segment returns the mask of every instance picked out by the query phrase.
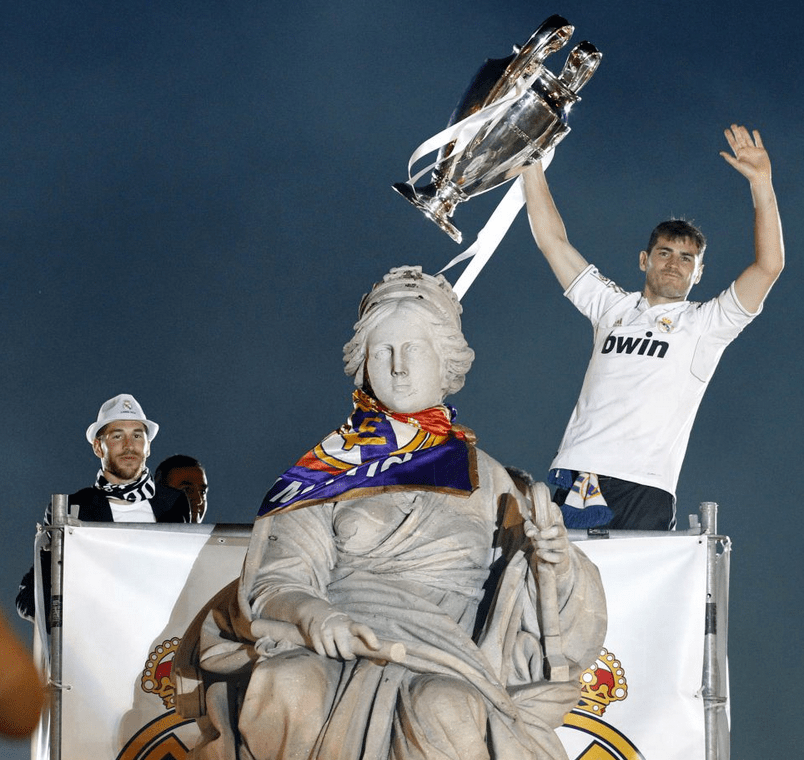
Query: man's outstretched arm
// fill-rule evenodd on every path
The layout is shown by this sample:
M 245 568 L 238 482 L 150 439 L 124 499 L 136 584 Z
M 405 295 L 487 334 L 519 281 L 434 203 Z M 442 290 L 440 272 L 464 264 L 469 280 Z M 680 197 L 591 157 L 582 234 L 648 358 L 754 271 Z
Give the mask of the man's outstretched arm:
M 546 181 L 541 163 L 537 162 L 522 172 L 528 214 L 531 230 L 537 245 L 544 255 L 561 286 L 566 289 L 588 265 L 582 255 L 569 243 L 563 222 L 556 207 Z
M 724 151 L 720 153 L 727 162 L 749 180 L 755 215 L 755 261 L 735 280 L 735 292 L 742 306 L 751 313 L 756 312 L 784 267 L 784 246 L 781 225 L 776 198 L 772 183 L 770 159 L 763 145 L 759 132 L 754 130 L 752 135 L 744 126 L 733 125 L 724 132 L 733 154 Z

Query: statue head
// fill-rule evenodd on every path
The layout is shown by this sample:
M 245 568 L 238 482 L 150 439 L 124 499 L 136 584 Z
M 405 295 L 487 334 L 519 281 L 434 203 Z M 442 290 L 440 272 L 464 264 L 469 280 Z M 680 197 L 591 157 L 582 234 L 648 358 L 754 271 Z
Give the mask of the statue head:
M 420 409 L 394 407 L 417 404 L 424 398 L 426 405 L 434 405 L 461 388 L 474 357 L 461 331 L 461 306 L 445 277 L 424 274 L 419 266 L 405 266 L 392 269 L 362 300 L 353 338 L 344 347 L 345 373 L 355 378 L 355 385 L 377 397 L 381 402 L 398 412 L 412 412 Z M 413 369 L 417 388 L 412 388 L 409 396 L 394 391 L 379 375 L 384 365 L 388 370 L 382 374 L 397 375 Z M 405 356 L 415 363 L 409 368 L 404 366 Z M 369 363 L 374 367 L 375 379 L 373 384 Z M 373 350 L 370 358 L 368 351 L 369 345 Z M 392 366 L 395 360 L 402 364 Z

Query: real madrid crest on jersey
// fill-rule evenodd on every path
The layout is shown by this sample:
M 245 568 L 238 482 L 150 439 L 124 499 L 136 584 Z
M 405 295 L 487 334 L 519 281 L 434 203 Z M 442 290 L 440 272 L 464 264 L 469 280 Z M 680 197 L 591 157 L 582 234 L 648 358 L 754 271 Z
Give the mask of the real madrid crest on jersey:
M 674 329 L 674 325 L 672 319 L 669 317 L 665 316 L 657 319 L 656 326 L 661 332 L 668 333 L 672 332 Z

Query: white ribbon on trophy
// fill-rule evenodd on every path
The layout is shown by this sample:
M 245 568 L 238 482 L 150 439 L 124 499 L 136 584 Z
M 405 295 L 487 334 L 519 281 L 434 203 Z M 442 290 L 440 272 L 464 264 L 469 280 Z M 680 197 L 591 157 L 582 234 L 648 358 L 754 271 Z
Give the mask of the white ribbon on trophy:
M 423 157 L 455 140 L 455 144 L 450 155 L 456 157 L 462 153 L 483 127 L 493 128 L 506 113 L 513 102 L 525 95 L 539 74 L 538 69 L 529 76 L 520 78 L 506 95 L 442 130 L 423 142 L 412 154 L 408 163 L 408 184 L 412 186 L 422 177 L 437 166 L 438 161 L 429 164 L 414 175 L 411 174 L 413 166 Z
M 530 76 L 520 78 L 505 96 L 434 135 L 422 143 L 412 154 L 408 163 L 408 183 L 412 186 L 422 177 L 436 167 L 437 161 L 430 164 L 412 176 L 412 168 L 421 158 L 455 141 L 451 154 L 456 157 L 465 150 L 482 128 L 495 125 L 505 114 L 513 102 L 525 95 L 539 74 L 539 69 Z M 438 272 L 444 272 L 466 259 L 473 259 L 452 288 L 460 300 L 498 247 L 525 202 L 523 183 L 518 177 L 508 190 L 471 246 L 453 259 Z M 552 149 L 541 158 L 543 168 L 547 168 L 554 154 Z
M 524 185 L 521 178 L 517 178 L 497 206 L 484 227 L 480 230 L 474 243 L 462 253 L 455 257 L 438 272 L 443 273 L 455 265 L 467 259 L 471 260 L 452 288 L 460 301 L 477 276 L 496 250 L 525 202 Z M 543 168 L 547 168 L 555 152 L 551 149 L 541 160 Z

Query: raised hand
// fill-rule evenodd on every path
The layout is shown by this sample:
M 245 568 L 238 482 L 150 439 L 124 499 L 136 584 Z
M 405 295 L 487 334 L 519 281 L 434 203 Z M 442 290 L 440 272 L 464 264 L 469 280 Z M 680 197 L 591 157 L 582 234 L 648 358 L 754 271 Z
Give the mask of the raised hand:
M 732 166 L 752 183 L 759 181 L 771 181 L 771 166 L 768 154 L 765 149 L 759 132 L 755 130 L 751 133 L 743 126 L 734 124 L 723 132 L 733 153 L 721 151 L 720 155 Z

